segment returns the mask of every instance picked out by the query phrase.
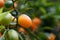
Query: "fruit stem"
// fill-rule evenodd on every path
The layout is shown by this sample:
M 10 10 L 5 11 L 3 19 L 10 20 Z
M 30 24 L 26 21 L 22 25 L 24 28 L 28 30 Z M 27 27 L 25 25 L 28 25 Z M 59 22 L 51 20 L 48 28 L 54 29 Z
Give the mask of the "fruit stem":
M 18 21 L 18 16 L 17 18 L 18 12 L 14 6 L 14 0 L 12 0 L 13 4 L 14 11 L 16 12 L 16 18 Z M 16 23 L 16 28 L 18 26 Z M 18 23 L 18 22 L 19 21 L 15 22 Z
M 20 40 L 25 40 L 25 36 L 21 33 L 18 33 L 18 34 L 20 38 Z

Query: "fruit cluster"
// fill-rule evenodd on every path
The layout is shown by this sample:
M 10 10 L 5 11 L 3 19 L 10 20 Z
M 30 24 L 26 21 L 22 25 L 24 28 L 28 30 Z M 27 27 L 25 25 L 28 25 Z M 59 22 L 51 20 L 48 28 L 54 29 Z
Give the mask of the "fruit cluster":
M 33 40 L 55 40 L 56 37 L 57 36 L 52 33 L 53 27 L 55 23 L 55 19 L 56 15 L 59 15 L 60 17 L 59 12 L 60 14 L 60 7 L 58 7 L 56 8 L 57 5 L 55 5 L 55 2 L 47 2 L 47 0 L 43 1 L 45 0 L 0 0 L 0 40 L 30 40 L 28 39 Z
M 37 27 L 41 23 L 41 20 L 38 17 L 34 17 L 32 20 L 28 15 L 25 14 L 22 14 L 18 16 L 18 19 L 16 17 L 17 16 L 16 13 L 15 9 L 17 7 L 17 2 L 15 1 L 10 0 L 8 1 L 8 0 L 0 0 L 0 7 L 2 12 L 0 13 L 0 25 L 2 27 L 0 32 L 0 37 L 2 37 L 3 34 L 5 38 L 5 40 L 19 40 L 19 36 L 18 36 L 18 33 L 22 33 L 22 32 L 25 34 L 28 32 L 25 29 L 28 29 L 29 27 L 32 31 L 35 31 L 37 29 Z M 4 35 L 4 31 L 6 31 L 5 35 Z M 16 26 L 16 24 L 19 25 L 19 27 L 18 26 Z M 16 28 L 16 30 L 14 30 Z M 19 32 L 17 33 L 17 31 Z M 3 30 L 3 33 L 2 30 Z M 20 27 L 21 26 L 21 27 Z M 4 30 L 3 29 L 4 29 Z M 3 39 L 2 39 L 3 40 Z

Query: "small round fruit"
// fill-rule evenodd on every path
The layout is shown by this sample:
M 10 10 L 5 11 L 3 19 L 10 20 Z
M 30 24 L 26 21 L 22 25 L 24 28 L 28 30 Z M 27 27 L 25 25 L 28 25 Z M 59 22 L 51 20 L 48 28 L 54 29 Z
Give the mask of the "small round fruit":
M 31 30 L 34 31 L 37 29 L 37 26 L 33 23 L 32 22 Z
M 53 33 L 51 33 L 48 38 L 47 40 L 55 40 L 55 36 L 56 37 Z
M 33 23 L 38 26 L 41 22 L 42 21 L 38 18 L 36 16 L 33 20 Z
M 13 2 L 12 1 L 8 1 L 5 3 L 5 7 L 8 8 L 12 8 L 13 6 Z
M 25 28 L 29 28 L 32 24 L 32 20 L 31 19 L 28 15 L 24 14 L 21 14 L 18 18 L 18 24 Z
M 0 24 L 3 25 L 7 26 L 8 25 L 12 22 L 12 17 L 10 13 L 5 14 L 7 13 L 4 13 L 0 14 L 0 16 L 4 17 L 2 18 L 4 19 L 0 20 Z M 4 15 L 6 16 L 3 16 Z
M 21 27 L 19 29 L 18 27 L 18 32 L 20 32 L 24 34 L 26 34 L 27 33 L 25 29 Z
M 4 6 L 4 0 L 0 0 L 0 8 Z
M 23 32 L 26 31 L 22 28 L 18 28 L 18 32 Z
M 13 29 L 9 30 L 8 33 L 7 31 L 5 36 L 6 40 L 19 40 L 18 33 L 14 30 Z

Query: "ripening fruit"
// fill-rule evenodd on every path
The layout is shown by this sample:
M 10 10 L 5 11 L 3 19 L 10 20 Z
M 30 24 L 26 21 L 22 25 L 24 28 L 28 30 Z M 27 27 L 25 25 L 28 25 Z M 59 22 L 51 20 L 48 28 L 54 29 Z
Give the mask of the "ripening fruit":
M 0 0 L 0 8 L 4 6 L 4 0 Z
M 56 35 L 55 37 L 55 35 L 51 33 L 49 38 L 47 39 L 50 40 L 55 40 Z
M 33 23 L 32 22 L 31 30 L 34 31 L 37 29 L 37 26 Z
M 31 19 L 28 15 L 24 14 L 21 14 L 18 18 L 18 24 L 25 28 L 29 28 L 32 24 L 32 20 Z
M 33 20 L 33 23 L 38 26 L 41 22 L 42 21 L 38 18 L 36 16 Z
M 26 31 L 22 28 L 18 28 L 18 32 L 23 32 Z
M 31 30 L 34 31 L 36 30 L 38 26 L 41 22 L 41 20 L 39 18 L 35 17 L 32 21 L 32 23 Z
M 25 29 L 21 27 L 19 29 L 18 27 L 18 32 L 20 32 L 24 34 L 26 34 L 27 33 Z

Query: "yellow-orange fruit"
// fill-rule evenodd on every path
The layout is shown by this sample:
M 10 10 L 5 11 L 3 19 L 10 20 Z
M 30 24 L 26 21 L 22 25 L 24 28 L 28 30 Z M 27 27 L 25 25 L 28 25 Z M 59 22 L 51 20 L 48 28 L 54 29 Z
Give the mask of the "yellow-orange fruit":
M 25 30 L 21 27 L 22 28 L 18 28 L 18 32 L 24 32 Z
M 33 23 L 32 22 L 31 30 L 34 31 L 37 29 L 37 26 Z
M 4 0 L 0 0 L 0 8 L 4 6 Z
M 41 22 L 42 21 L 38 18 L 36 16 L 33 20 L 33 23 L 38 26 Z
M 55 37 L 55 35 L 51 33 L 49 38 L 47 39 L 50 40 L 55 40 L 56 35 Z
M 23 14 L 19 16 L 18 19 L 18 24 L 25 28 L 29 28 L 32 24 L 32 20 L 31 19 L 28 15 L 24 14 Z
M 18 28 L 18 32 L 20 32 L 26 34 L 27 32 L 24 28 L 20 27 L 22 28 Z

